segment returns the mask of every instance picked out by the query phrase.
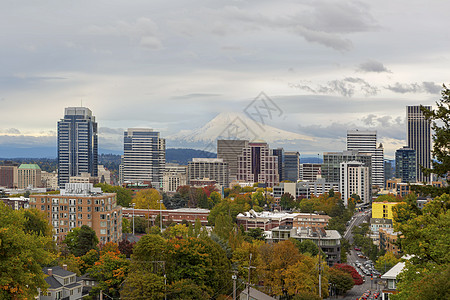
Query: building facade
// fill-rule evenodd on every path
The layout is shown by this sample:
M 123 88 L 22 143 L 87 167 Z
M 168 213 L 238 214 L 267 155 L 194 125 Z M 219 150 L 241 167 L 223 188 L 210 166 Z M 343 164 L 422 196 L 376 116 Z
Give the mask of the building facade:
M 403 202 L 373 202 L 372 205 L 372 218 L 379 219 L 388 219 L 393 220 L 393 213 L 392 208 Z
M 58 135 L 57 139 L 58 145 L 58 184 L 60 188 L 63 188 L 71 176 L 77 176 L 83 172 L 89 173 L 93 176 L 97 176 L 98 170 L 98 137 L 97 124 L 91 110 L 84 107 L 69 107 L 65 109 L 64 118 L 58 122 Z
M 147 128 L 130 128 L 124 132 L 124 145 L 123 168 L 122 172 L 123 182 L 137 183 L 146 181 L 151 182 L 153 187 L 158 189 L 162 188 L 162 176 L 165 169 L 165 139 L 160 138 L 160 133 Z
M 284 180 L 284 153 L 285 153 L 283 148 L 272 149 L 272 154 L 277 157 L 278 163 L 278 168 L 279 180 L 280 182 Z
M 45 188 L 52 190 L 56 190 L 59 188 L 58 185 L 58 175 L 56 171 L 50 173 L 45 171 L 41 171 L 41 176 L 42 186 Z
M 92 184 L 86 183 L 69 183 L 61 190 L 59 195 L 30 195 L 30 207 L 40 210 L 46 214 L 54 229 L 54 237 L 56 241 L 63 241 L 66 235 L 75 228 L 86 225 L 92 228 L 95 232 L 101 243 L 111 242 L 118 243 L 122 238 L 122 207 L 117 205 L 116 193 L 103 193 L 100 188 L 94 188 Z
M 310 199 L 313 195 L 318 196 L 328 192 L 329 192 L 331 188 L 335 192 L 340 192 L 339 183 L 333 182 L 326 182 L 324 178 L 320 178 L 315 181 L 309 182 L 310 181 L 305 181 L 294 183 L 284 183 L 282 182 L 277 185 L 273 187 L 273 195 L 275 199 L 279 199 L 284 193 L 288 193 L 292 195 L 296 199 L 301 198 L 305 198 Z
M 0 185 L 1 187 L 10 188 L 18 188 L 18 164 L 14 162 L 6 162 L 2 165 L 0 165 Z
M 322 172 L 322 176 L 326 179 L 327 182 L 340 182 L 341 178 L 341 173 L 340 175 L 341 167 L 341 163 L 346 162 L 353 161 L 362 162 L 364 166 L 369 168 L 369 177 L 371 173 L 372 162 L 371 164 L 372 155 L 368 153 L 363 153 L 356 150 L 349 150 L 351 151 L 335 152 L 325 152 L 323 156 Z M 371 185 L 371 178 L 369 181 Z
M 173 193 L 176 192 L 179 186 L 187 185 L 187 167 L 178 164 L 166 163 L 165 168 L 163 175 L 163 192 Z
M 401 179 L 401 182 L 412 183 L 416 182 L 416 154 L 414 149 L 406 147 L 397 150 L 395 154 L 395 177 Z
M 316 180 L 321 173 L 322 164 L 318 163 L 303 163 L 301 164 L 300 165 L 300 171 L 299 178 L 300 180 L 309 181 L 316 181 Z
M 37 187 L 42 187 L 41 172 L 41 168 L 36 164 L 21 164 L 18 169 L 18 188 L 20 189 L 24 189 L 28 187 L 36 188 Z
M 421 110 L 421 105 L 417 106 L 407 106 L 407 136 L 408 148 L 415 150 L 416 158 L 416 179 L 420 182 L 430 182 L 430 177 L 423 174 L 420 167 L 431 168 L 431 126 L 429 121 L 425 119 L 425 117 Z M 425 109 L 431 110 L 431 106 L 424 106 Z
M 299 178 L 300 168 L 300 156 L 299 152 L 285 152 L 284 155 L 283 176 L 283 180 L 287 180 L 292 182 L 296 182 Z
M 229 173 L 228 163 L 224 162 L 223 159 L 215 158 L 193 158 L 191 162 L 188 163 L 188 180 L 191 185 L 191 181 L 196 181 L 200 179 L 207 178 L 216 181 L 219 185 L 224 186 L 228 185 L 229 181 Z
M 217 140 L 217 158 L 221 159 L 228 164 L 228 168 L 229 180 L 227 187 L 231 181 L 237 180 L 238 166 L 238 156 L 242 154 L 243 149 L 248 146 L 248 140 Z
M 385 180 L 384 177 L 384 150 L 382 144 L 377 145 L 377 131 L 370 131 L 348 130 L 347 133 L 347 150 L 356 150 L 362 153 L 368 153 L 372 155 L 371 162 L 371 177 L 372 181 L 371 184 L 379 186 L 380 188 L 384 187 Z
M 256 141 L 248 144 L 243 150 L 242 153 L 238 158 L 238 169 L 237 180 L 244 182 L 263 183 L 267 183 L 268 186 L 271 187 L 279 183 L 278 164 L 278 158 L 272 154 L 272 152 L 267 143 L 263 141 Z
M 348 199 L 354 194 L 358 195 L 363 203 L 369 203 L 371 200 L 371 187 L 369 179 L 369 167 L 364 166 L 361 162 L 354 161 L 352 162 L 342 162 L 340 166 L 341 166 L 340 190 L 341 196 L 345 206 L 349 205 L 348 204 Z

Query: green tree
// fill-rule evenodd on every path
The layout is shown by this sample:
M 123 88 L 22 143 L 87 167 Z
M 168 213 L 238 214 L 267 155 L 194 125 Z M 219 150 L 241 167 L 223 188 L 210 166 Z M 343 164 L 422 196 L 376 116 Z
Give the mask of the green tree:
M 293 208 L 295 204 L 294 199 L 294 198 L 291 194 L 287 193 L 284 193 L 281 197 L 280 202 L 281 208 L 284 209 L 289 209 Z
M 233 230 L 234 226 L 231 216 L 222 214 L 220 214 L 220 215 L 216 217 L 215 224 L 213 231 L 216 234 L 221 238 L 225 240 L 228 240 L 231 231 Z
M 138 299 L 156 299 L 154 300 L 164 299 L 165 291 L 164 277 L 150 272 L 146 272 L 142 270 L 136 270 L 129 273 L 126 282 L 120 294 L 122 299 L 127 299 L 131 300 Z
M 132 233 L 132 223 L 127 218 L 122 218 L 122 233 Z
M 71 253 L 78 257 L 85 255 L 90 249 L 97 249 L 98 239 L 94 230 L 86 225 L 82 225 L 84 226 L 78 228 L 74 228 L 71 232 L 68 233 L 64 241 L 67 245 Z
M 0 202 L 0 299 L 33 299 L 37 294 L 38 287 L 45 291 L 47 286 L 42 269 L 42 265 L 47 265 L 53 260 L 53 256 L 48 250 L 47 246 L 52 237 L 47 237 L 27 229 L 25 217 L 19 212 L 11 209 Z
M 249 228 L 245 235 L 246 236 L 250 238 L 250 240 L 259 240 L 264 241 L 265 239 L 265 237 L 264 230 L 260 228 Z
M 165 210 L 165 206 L 161 203 L 158 202 L 163 199 L 162 198 L 161 194 L 155 189 L 146 189 L 139 191 L 133 199 L 132 202 L 136 204 L 136 209 L 160 209 L 160 207 Z
M 145 233 L 148 226 L 148 220 L 145 218 L 137 216 L 135 216 L 134 219 L 135 233 Z M 133 221 L 131 219 L 130 223 L 131 229 L 132 227 L 132 223 Z
M 422 169 L 425 175 L 436 174 L 442 176 L 446 175 L 450 170 L 450 89 L 443 85 L 443 87 L 440 100 L 436 102 L 437 108 L 429 110 L 422 106 L 421 109 L 426 119 L 431 122 L 431 127 L 434 132 L 433 137 L 433 146 L 432 153 L 435 159 L 436 160 L 432 160 L 432 169 Z
M 169 299 L 184 300 L 210 299 L 212 297 L 198 285 L 193 281 L 189 279 L 182 279 L 172 283 L 168 288 Z
M 386 252 L 385 255 L 379 257 L 377 260 L 375 264 L 375 268 L 379 271 L 384 273 L 391 269 L 391 268 L 397 264 L 400 260 L 394 256 L 394 254 L 390 252 Z
M 352 277 L 349 273 L 336 268 L 330 268 L 329 273 L 329 283 L 331 284 L 332 288 L 336 293 L 338 295 L 343 295 L 348 291 L 353 288 L 354 284 L 354 281 Z
M 114 186 L 104 183 L 99 183 L 94 186 L 101 188 L 103 192 L 108 193 L 116 193 L 117 200 L 117 204 L 122 206 L 123 207 L 129 207 L 132 200 L 133 193 L 131 190 L 124 188 L 120 186 Z
M 308 253 L 312 256 L 317 256 L 319 253 L 319 249 L 318 247 L 313 241 L 309 240 L 300 241 L 291 238 L 290 240 L 292 241 L 299 251 L 300 253 L 304 254 Z

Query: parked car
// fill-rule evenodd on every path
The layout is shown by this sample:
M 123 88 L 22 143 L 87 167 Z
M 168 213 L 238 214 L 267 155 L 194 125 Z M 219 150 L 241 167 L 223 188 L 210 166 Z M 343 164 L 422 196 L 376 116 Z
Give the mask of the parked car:
M 357 251 L 361 251 L 361 249 L 357 247 L 355 247 L 354 250 Z

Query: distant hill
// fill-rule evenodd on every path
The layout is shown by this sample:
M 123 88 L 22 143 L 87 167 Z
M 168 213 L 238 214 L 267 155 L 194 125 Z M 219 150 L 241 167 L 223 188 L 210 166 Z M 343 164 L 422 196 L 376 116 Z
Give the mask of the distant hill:
M 183 165 L 187 165 L 189 161 L 191 161 L 193 157 L 194 158 L 215 158 L 217 157 L 216 153 L 209 152 L 201 150 L 192 149 L 174 148 L 168 148 L 170 149 L 166 149 L 166 162 L 169 163 L 177 163 Z

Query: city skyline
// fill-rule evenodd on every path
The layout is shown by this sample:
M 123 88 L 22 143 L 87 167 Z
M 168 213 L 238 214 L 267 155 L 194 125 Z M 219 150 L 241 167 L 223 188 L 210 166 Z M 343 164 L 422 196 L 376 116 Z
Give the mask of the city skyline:
M 44 3 L 30 3 L 25 4 L 5 3 L 0 18 L 4 28 L 14 28 L 1 40 L 3 63 L 0 85 L 0 104 L 7 113 L 0 123 L 0 146 L 38 147 L 56 145 L 56 129 L 54 121 L 64 107 L 85 105 L 95 112 L 99 123 L 99 144 L 101 148 L 120 151 L 123 146 L 122 135 L 125 128 L 146 127 L 156 129 L 164 137 L 201 127 L 222 112 L 242 113 L 263 90 L 279 108 L 282 115 L 265 120 L 268 125 L 301 135 L 312 136 L 314 140 L 286 147 L 286 151 L 298 151 L 303 155 L 344 150 L 346 130 L 376 130 L 388 158 L 393 158 L 395 151 L 406 144 L 405 107 L 409 105 L 433 105 L 438 98 L 441 86 L 450 76 L 447 68 L 449 40 L 441 36 L 448 23 L 445 13 L 450 7 L 450 2 L 430 1 L 425 7 L 422 2 L 398 1 L 394 2 L 350 1 L 343 3 L 333 1 L 293 2 L 274 3 L 269 1 L 247 2 L 200 1 L 180 3 L 175 7 L 163 1 L 136 4 L 116 2 L 112 5 L 52 3 L 52 10 Z

